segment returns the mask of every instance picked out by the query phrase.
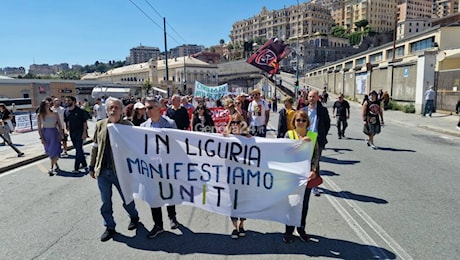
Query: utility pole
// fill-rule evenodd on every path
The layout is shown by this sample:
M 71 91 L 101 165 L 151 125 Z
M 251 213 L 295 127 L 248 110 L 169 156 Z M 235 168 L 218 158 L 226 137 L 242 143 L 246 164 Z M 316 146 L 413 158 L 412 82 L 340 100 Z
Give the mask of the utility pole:
M 300 23 L 300 18 L 299 16 L 301 12 L 300 7 L 299 1 L 297 0 L 298 15 L 297 16 L 297 44 L 296 49 L 297 47 L 296 54 L 296 72 L 295 97 L 296 101 L 298 98 L 299 80 L 299 62 L 300 48 L 299 44 L 300 30 L 300 26 L 299 21 Z
M 166 77 L 167 91 L 167 96 L 169 99 L 170 95 L 170 88 L 168 83 L 169 79 L 168 59 L 167 41 L 166 26 L 166 19 L 165 17 L 163 18 L 164 24 L 164 36 L 165 54 L 165 61 L 166 59 L 165 68 Z

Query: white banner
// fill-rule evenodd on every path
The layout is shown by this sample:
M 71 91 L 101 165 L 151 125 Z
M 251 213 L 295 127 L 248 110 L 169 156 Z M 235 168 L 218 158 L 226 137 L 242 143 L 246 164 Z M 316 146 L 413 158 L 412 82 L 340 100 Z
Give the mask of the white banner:
M 228 84 L 226 83 L 222 85 L 216 86 L 208 86 L 201 83 L 197 81 L 195 81 L 195 87 L 194 96 L 197 97 L 207 97 L 207 98 L 216 100 L 221 98 L 223 96 L 228 94 Z
M 25 114 L 15 115 L 16 125 L 15 132 L 26 132 L 30 131 L 35 130 L 38 128 L 37 123 L 37 115 L 38 114 L 34 113 L 30 115 L 29 114 Z
M 115 124 L 109 124 L 109 133 L 118 177 L 123 194 L 128 203 L 137 197 L 145 201 L 152 207 L 168 205 L 186 204 L 228 216 L 269 220 L 295 226 L 300 226 L 303 197 L 310 167 L 311 144 L 287 139 L 270 139 L 255 137 L 233 136 L 176 130 L 172 129 L 145 128 Z

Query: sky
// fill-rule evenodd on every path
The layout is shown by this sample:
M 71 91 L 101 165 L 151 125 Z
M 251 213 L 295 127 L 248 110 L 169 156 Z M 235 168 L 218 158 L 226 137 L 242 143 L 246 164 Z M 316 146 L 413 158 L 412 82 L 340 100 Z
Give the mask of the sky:
M 264 6 L 269 10 L 277 10 L 297 4 L 297 0 L 1 0 L 0 11 L 0 68 L 9 67 L 23 67 L 28 71 L 30 64 L 47 64 L 51 65 L 63 63 L 85 65 L 93 64 L 97 61 L 102 62 L 125 60 L 129 54 L 129 50 L 140 45 L 158 47 L 161 51 L 165 51 L 164 42 L 163 17 L 166 17 L 167 45 L 168 50 L 184 44 L 194 44 L 207 46 L 218 45 L 221 39 L 228 43 L 233 23 L 259 14 Z M 299 0 L 300 4 L 306 0 Z

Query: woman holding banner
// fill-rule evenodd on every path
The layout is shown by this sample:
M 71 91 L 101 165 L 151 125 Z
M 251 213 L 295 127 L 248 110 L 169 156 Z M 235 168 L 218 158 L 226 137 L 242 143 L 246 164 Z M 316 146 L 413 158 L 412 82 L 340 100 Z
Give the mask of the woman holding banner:
M 230 119 L 226 127 L 226 131 L 224 132 L 224 136 L 227 136 L 229 134 L 236 135 L 240 135 L 248 137 L 252 136 L 249 134 L 248 125 L 245 121 L 242 115 L 238 113 L 235 113 L 229 116 Z M 244 227 L 244 222 L 247 218 L 241 218 L 230 216 L 234 228 L 231 234 L 231 239 L 236 239 L 240 237 L 244 237 L 246 234 Z
M 210 111 L 203 105 L 198 105 L 195 109 L 193 113 L 192 120 L 192 131 L 202 132 L 215 133 L 216 131 L 215 125 L 212 117 Z
M 310 123 L 308 113 L 302 110 L 297 110 L 294 115 L 292 122 L 294 129 L 286 132 L 285 138 L 304 141 L 305 142 L 313 142 L 313 149 L 310 167 L 310 173 L 307 180 L 316 179 L 319 175 L 319 161 L 320 157 L 318 144 L 316 141 L 317 133 L 308 130 Z M 311 188 L 306 187 L 303 202 L 301 221 L 301 225 L 297 228 L 297 232 L 299 236 L 302 241 L 307 242 L 309 238 L 305 230 L 307 213 L 308 213 L 310 195 L 311 193 Z M 287 226 L 286 224 L 285 233 L 283 239 L 284 243 L 289 243 L 293 242 L 293 236 L 294 226 Z

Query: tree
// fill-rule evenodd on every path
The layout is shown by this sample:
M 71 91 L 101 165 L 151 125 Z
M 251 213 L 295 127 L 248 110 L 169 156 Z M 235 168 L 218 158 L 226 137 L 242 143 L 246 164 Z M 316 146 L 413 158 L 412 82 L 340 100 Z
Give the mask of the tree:
M 348 35 L 346 33 L 346 29 L 344 27 L 338 26 L 336 26 L 332 28 L 332 35 L 336 37 L 345 38 L 347 38 Z
M 360 28 L 360 29 L 365 27 L 370 23 L 365 19 L 361 19 L 363 20 L 360 20 L 354 23 L 356 27 Z

